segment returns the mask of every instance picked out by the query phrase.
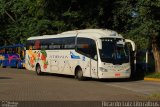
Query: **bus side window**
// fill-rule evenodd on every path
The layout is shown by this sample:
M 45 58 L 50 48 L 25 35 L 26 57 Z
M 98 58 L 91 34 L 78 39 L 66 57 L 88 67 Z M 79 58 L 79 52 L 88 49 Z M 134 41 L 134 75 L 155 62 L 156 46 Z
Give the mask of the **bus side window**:
M 80 53 L 87 56 L 88 57 L 92 58 L 93 59 L 97 60 L 97 55 L 96 44 L 94 40 L 87 38 L 79 38 L 81 37 L 77 38 L 77 43 L 76 50 Z
M 17 53 L 20 55 L 21 48 L 19 47 L 17 47 L 16 52 Z
M 26 45 L 26 49 L 29 50 L 31 49 L 32 51 L 34 48 L 34 40 L 30 40 L 28 41 L 27 41 Z
M 90 39 L 86 38 L 79 38 L 81 37 L 77 38 L 77 44 L 76 48 L 77 52 L 78 52 L 88 57 L 90 57 L 90 54 L 89 49 L 90 51 L 89 47 Z
M 98 58 L 97 57 L 97 53 L 96 44 L 94 40 L 90 40 L 90 52 L 91 58 L 97 60 Z
M 24 59 L 24 50 L 21 50 L 20 53 L 21 59 Z

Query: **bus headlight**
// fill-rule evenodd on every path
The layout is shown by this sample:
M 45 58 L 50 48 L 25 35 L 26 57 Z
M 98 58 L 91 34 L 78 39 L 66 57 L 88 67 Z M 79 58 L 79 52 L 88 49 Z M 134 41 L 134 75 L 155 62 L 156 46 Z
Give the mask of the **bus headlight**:
M 130 67 L 129 69 L 126 70 L 126 73 L 130 73 L 131 71 Z
M 99 70 L 103 72 L 108 72 L 108 70 L 102 67 L 99 67 Z

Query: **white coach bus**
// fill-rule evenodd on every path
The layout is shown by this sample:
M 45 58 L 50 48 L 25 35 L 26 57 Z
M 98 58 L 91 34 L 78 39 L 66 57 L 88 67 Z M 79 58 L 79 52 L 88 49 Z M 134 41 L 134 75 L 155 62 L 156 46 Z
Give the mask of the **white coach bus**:
M 26 50 L 26 69 L 35 71 L 39 75 L 44 73 L 44 72 L 70 75 L 74 75 L 77 79 L 82 80 L 86 77 L 97 78 L 101 79 L 112 78 L 129 78 L 131 74 L 131 68 L 129 50 L 126 44 L 128 42 L 131 44 L 133 52 L 135 49 L 135 45 L 133 41 L 126 39 L 124 39 L 121 35 L 114 31 L 105 29 L 87 29 L 85 30 L 81 30 L 69 31 L 65 32 L 55 35 L 45 35 L 41 36 L 31 37 L 27 39 Z

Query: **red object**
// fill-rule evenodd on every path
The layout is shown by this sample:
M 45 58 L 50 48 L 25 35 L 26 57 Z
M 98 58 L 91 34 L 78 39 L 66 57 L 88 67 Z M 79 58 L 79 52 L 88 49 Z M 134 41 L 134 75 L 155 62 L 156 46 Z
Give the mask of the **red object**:
M 115 76 L 118 77 L 120 76 L 120 73 L 116 73 Z
M 39 49 L 40 47 L 40 40 L 36 40 L 35 44 L 33 45 L 35 45 L 35 49 Z
M 46 69 L 47 68 L 47 64 L 44 64 L 43 68 Z
M 46 57 L 42 54 L 41 56 L 41 60 L 42 60 L 46 61 Z
M 40 53 L 38 53 L 38 58 L 40 58 Z

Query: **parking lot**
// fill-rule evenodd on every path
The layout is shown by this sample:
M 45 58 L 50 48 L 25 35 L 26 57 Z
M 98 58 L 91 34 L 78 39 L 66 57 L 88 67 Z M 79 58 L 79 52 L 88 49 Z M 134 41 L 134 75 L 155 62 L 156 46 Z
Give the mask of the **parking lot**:
M 145 81 L 143 80 L 135 81 L 115 80 L 117 81 L 108 80 L 102 81 L 90 79 L 86 81 L 79 81 L 69 76 L 56 75 L 52 74 L 48 74 L 41 76 L 37 76 L 35 72 L 26 70 L 25 69 L 5 68 L 0 68 L 0 100 L 3 101 L 57 101 L 140 101 L 157 100 L 150 97 L 153 94 L 159 94 L 160 92 L 160 83 L 158 82 Z

